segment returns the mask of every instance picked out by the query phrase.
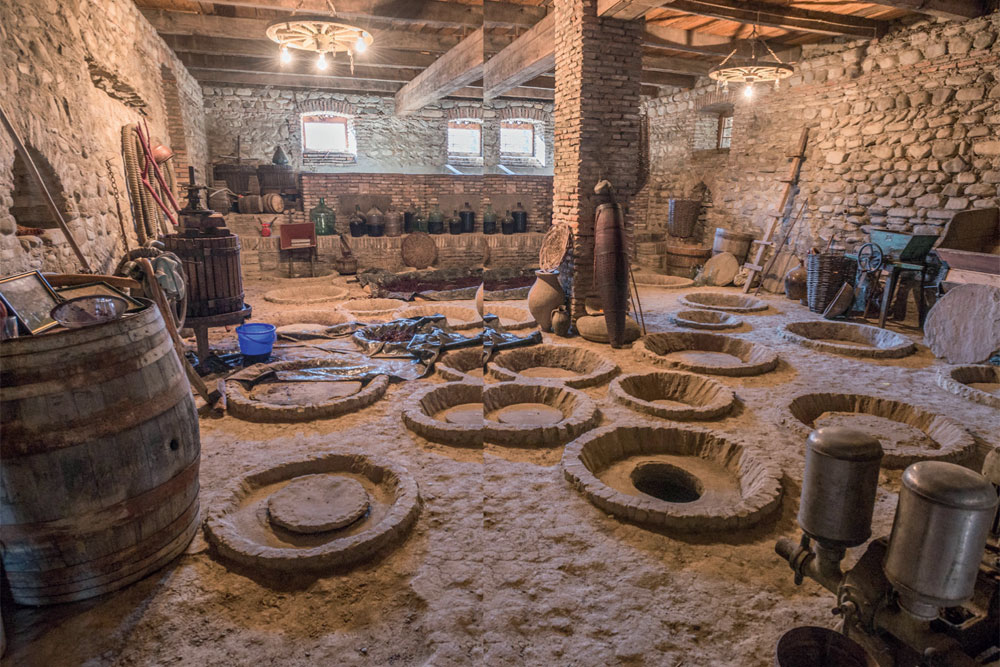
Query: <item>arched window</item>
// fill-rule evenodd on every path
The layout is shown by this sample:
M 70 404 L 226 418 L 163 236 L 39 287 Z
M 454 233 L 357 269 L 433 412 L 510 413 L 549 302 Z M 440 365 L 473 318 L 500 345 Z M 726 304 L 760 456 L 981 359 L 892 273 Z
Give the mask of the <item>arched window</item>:
M 448 153 L 450 157 L 469 158 L 478 158 L 482 156 L 482 125 L 479 119 L 466 118 L 468 119 L 453 119 L 448 122 L 447 138 L 448 142 Z
M 306 159 L 332 155 L 351 156 L 356 156 L 357 150 L 352 116 L 330 112 L 308 112 L 301 115 L 303 154 Z

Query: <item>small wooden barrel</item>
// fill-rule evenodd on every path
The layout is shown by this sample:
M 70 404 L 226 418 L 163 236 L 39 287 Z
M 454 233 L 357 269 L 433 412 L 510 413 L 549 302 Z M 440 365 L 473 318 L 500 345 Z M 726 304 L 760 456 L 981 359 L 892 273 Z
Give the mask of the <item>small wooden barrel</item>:
M 281 213 L 284 209 L 284 201 L 280 194 L 274 193 L 262 195 L 262 204 L 265 212 L 272 213 Z
M 664 264 L 666 269 L 673 275 L 691 277 L 695 267 L 702 265 L 711 257 L 712 249 L 698 245 L 686 244 L 678 244 L 667 242 L 665 246 Z
M 715 234 L 712 252 L 713 256 L 724 252 L 728 252 L 734 255 L 741 264 L 745 261 L 752 242 L 755 238 L 753 234 L 732 231 L 721 228 L 717 228 Z
M 182 261 L 186 276 L 188 296 L 187 317 L 199 318 L 242 310 L 244 306 L 244 294 L 240 264 L 240 241 L 236 235 L 213 237 L 185 237 L 177 235 L 168 235 L 161 238 L 166 250 L 175 253 Z
M 83 600 L 120 588 L 162 567 L 184 551 L 199 525 L 198 474 L 200 455 L 199 423 L 189 384 L 158 310 L 152 306 L 110 323 L 38 336 L 0 342 L 0 418 L 2 422 L 0 511 L 3 568 L 15 601 L 32 606 Z

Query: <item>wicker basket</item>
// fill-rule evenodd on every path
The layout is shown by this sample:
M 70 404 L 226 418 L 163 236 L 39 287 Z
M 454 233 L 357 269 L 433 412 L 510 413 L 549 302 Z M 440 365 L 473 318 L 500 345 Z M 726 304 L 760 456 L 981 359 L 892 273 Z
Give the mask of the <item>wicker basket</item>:
M 668 217 L 667 226 L 669 234 L 676 237 L 685 238 L 691 237 L 694 233 L 702 205 L 702 200 L 670 199 L 668 203 Z
M 852 282 L 855 262 L 841 253 L 821 253 L 807 255 L 806 259 L 807 283 L 807 301 L 809 309 L 813 312 L 822 314 L 845 282 Z

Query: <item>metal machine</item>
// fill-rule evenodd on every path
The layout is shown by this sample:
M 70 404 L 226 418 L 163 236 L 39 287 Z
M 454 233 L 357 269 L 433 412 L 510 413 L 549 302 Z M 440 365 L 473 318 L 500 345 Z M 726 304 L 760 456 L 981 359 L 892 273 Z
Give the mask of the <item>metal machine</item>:
M 789 562 L 798 585 L 808 576 L 836 595 L 837 603 L 832 613 L 843 617 L 843 633 L 863 646 L 879 667 L 943 666 L 960 667 L 991 664 L 1000 659 L 1000 549 L 997 542 L 996 523 L 998 500 L 996 482 L 959 465 L 936 461 L 917 462 L 904 470 L 898 504 L 890 537 L 873 540 L 855 566 L 846 572 L 840 566 L 848 548 L 862 545 L 870 535 L 882 450 L 878 442 L 865 433 L 837 427 L 816 430 L 808 437 L 802 495 L 797 519 L 804 533 L 799 543 L 785 537 L 778 541 L 774 550 Z

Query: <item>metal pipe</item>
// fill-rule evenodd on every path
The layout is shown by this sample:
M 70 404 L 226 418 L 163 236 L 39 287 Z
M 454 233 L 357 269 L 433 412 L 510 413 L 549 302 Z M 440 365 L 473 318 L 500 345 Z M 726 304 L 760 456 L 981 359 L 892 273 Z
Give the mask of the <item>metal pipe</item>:
M 775 546 L 775 552 L 789 562 L 790 566 L 795 573 L 795 582 L 800 585 L 804 577 L 812 579 L 831 592 L 837 594 L 844 575 L 839 565 L 844 555 L 844 550 L 819 548 L 815 554 L 810 548 L 808 536 L 804 535 L 797 545 L 794 540 L 787 538 L 780 538 Z

